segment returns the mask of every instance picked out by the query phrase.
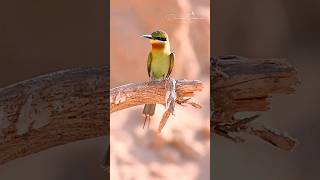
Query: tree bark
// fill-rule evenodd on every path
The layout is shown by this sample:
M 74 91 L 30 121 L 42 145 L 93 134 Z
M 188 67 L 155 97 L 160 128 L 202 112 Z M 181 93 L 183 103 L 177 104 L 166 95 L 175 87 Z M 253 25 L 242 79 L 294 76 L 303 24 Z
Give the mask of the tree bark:
M 237 118 L 236 114 L 240 112 L 248 112 L 265 111 L 270 108 L 269 99 L 275 94 L 290 94 L 294 93 L 295 87 L 298 83 L 297 72 L 291 65 L 284 60 L 278 59 L 258 59 L 254 60 L 232 55 L 230 56 L 223 56 L 211 59 L 211 110 L 212 114 L 211 121 L 211 127 L 217 134 L 222 135 L 237 142 L 244 142 L 242 138 L 232 135 L 236 132 L 245 132 L 259 137 L 277 147 L 288 151 L 292 150 L 296 143 L 295 140 L 286 135 L 265 127 L 261 124 L 251 122 L 260 116 L 254 116 L 242 119 Z
M 110 113 L 131 107 L 144 104 L 165 104 L 165 98 L 167 90 L 165 88 L 165 82 L 164 81 L 160 82 L 149 82 L 129 84 L 121 86 L 111 89 L 110 94 Z M 176 88 L 177 98 L 177 103 L 189 103 L 185 100 L 194 96 L 194 93 L 203 89 L 203 85 L 201 81 L 195 80 L 189 81 L 191 80 L 177 80 Z
M 100 68 L 81 69 L 77 69 L 62 71 L 38 77 L 9 86 L 0 90 L 0 164 L 3 164 L 11 160 L 41 151 L 56 146 L 80 140 L 92 138 L 107 135 L 109 131 L 109 111 L 112 112 L 138 105 L 148 103 L 154 103 L 163 104 L 165 99 L 165 89 L 163 83 L 144 83 L 130 84 L 111 89 L 109 97 L 109 90 L 108 67 L 98 67 Z M 194 91 L 198 91 L 202 89 L 202 85 L 200 81 L 195 81 L 179 80 L 177 83 L 177 101 L 182 102 L 185 98 L 193 96 Z
M 54 146 L 60 145 L 79 140 L 93 138 L 105 135 L 109 132 L 109 128 L 108 103 L 109 99 L 108 94 L 108 85 L 109 81 L 107 75 L 108 67 L 99 67 L 101 68 L 79 69 L 62 71 L 38 77 L 9 86 L 0 90 L 0 164 L 3 164 L 11 160 L 41 151 Z
M 110 97 L 108 87 L 108 67 L 98 67 L 98 68 L 66 70 L 38 77 L 9 86 L 0 90 L 0 164 L 59 145 L 81 140 L 107 135 L 109 131 L 109 112 L 114 112 L 126 108 L 147 103 L 155 103 L 164 104 L 165 90 L 163 83 L 140 83 L 121 86 L 110 90 Z M 211 126 L 215 133 L 225 136 L 239 142 L 240 138 L 231 136 L 229 132 L 238 132 L 243 131 L 257 136 L 285 150 L 291 150 L 296 142 L 290 138 L 274 131 L 261 126 L 255 126 L 250 122 L 258 116 L 238 120 L 234 115 L 239 112 L 264 111 L 268 109 L 268 100 L 274 93 L 289 94 L 294 92 L 294 85 L 298 82 L 295 69 L 286 62 L 278 60 L 250 60 L 234 56 L 211 59 L 211 103 L 212 111 Z M 193 93 L 202 89 L 202 84 L 198 81 L 179 80 L 177 84 L 177 103 L 185 103 L 187 97 L 192 97 Z M 191 101 L 191 105 L 198 106 Z

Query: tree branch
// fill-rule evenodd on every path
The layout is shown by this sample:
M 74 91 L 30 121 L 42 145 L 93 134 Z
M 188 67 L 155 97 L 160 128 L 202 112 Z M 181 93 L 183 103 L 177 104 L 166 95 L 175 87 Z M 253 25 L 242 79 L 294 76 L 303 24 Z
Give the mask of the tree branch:
M 108 67 L 97 68 L 68 70 L 41 76 L 9 86 L 0 90 L 0 164 L 59 145 L 85 139 L 93 138 L 105 135 L 109 132 L 109 114 L 108 103 L 110 103 L 110 113 L 126 108 L 147 103 L 155 103 L 164 104 L 165 91 L 163 83 L 146 83 L 130 84 L 111 89 L 108 97 L 108 71 Z M 250 120 L 238 119 L 234 115 L 239 112 L 264 111 L 268 109 L 268 99 L 274 93 L 289 94 L 294 92 L 294 85 L 298 82 L 295 69 L 286 62 L 278 60 L 250 60 L 234 56 L 229 56 L 216 59 L 212 59 L 211 94 L 211 102 L 212 112 L 211 127 L 218 133 L 227 137 L 231 137 L 229 132 L 238 132 L 243 131 L 257 136 L 283 149 L 291 150 L 296 142 L 290 138 L 269 129 L 254 127 Z M 177 85 L 177 99 L 178 103 L 188 102 L 187 97 L 192 97 L 194 92 L 201 90 L 202 86 L 200 81 L 194 81 L 178 80 Z M 195 103 L 189 102 L 193 106 L 197 107 Z
M 284 60 L 278 59 L 252 60 L 237 56 L 223 56 L 221 57 L 211 59 L 211 93 L 213 96 L 211 100 L 211 129 L 218 134 L 226 137 L 238 142 L 244 142 L 243 138 L 232 135 L 237 132 L 246 132 L 252 135 L 254 135 L 268 142 L 277 147 L 288 151 L 292 150 L 296 143 L 296 141 L 288 136 L 271 129 L 265 127 L 261 125 L 257 126 L 258 125 L 251 122 L 259 116 L 254 116 L 249 118 L 239 119 L 235 116 L 238 112 L 248 112 L 265 111 L 269 109 L 269 99 L 275 94 L 290 94 L 294 93 L 295 87 L 298 83 L 297 72 L 293 67 Z
M 108 67 L 102 67 L 98 68 L 68 70 L 41 76 L 9 86 L 0 90 L 0 164 L 3 164 L 11 160 L 41 151 L 56 146 L 80 140 L 98 137 L 105 135 L 109 132 L 108 105 L 109 100 L 108 93 L 108 85 L 109 81 L 107 73 L 109 69 Z
M 141 104 L 150 103 L 164 103 L 165 91 L 163 83 L 144 83 L 130 84 L 111 89 L 109 98 L 108 96 L 108 86 L 109 80 L 107 76 L 108 67 L 101 67 L 99 68 L 66 70 L 38 77 L 9 86 L 0 90 L 0 164 L 3 164 L 11 160 L 41 151 L 56 146 L 80 140 L 98 137 L 109 134 L 109 114 L 108 103 L 110 98 L 110 112 L 113 112 Z M 177 102 L 184 100 L 187 97 L 192 97 L 194 92 L 202 89 L 202 85 L 200 81 L 195 81 L 179 80 L 177 83 Z
M 117 111 L 127 108 L 139 105 L 146 104 L 165 104 L 166 91 L 165 86 L 165 81 L 159 82 L 150 82 L 129 84 L 118 87 L 111 89 L 110 94 L 110 113 Z M 176 88 L 177 98 L 177 103 L 187 103 L 186 100 L 194 96 L 194 92 L 203 90 L 203 85 L 200 81 L 196 80 L 177 80 Z

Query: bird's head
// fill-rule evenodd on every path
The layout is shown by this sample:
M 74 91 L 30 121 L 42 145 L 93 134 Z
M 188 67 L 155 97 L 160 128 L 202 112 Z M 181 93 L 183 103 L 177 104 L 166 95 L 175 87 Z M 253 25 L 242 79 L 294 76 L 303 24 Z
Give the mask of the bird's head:
M 143 37 L 149 39 L 150 44 L 152 45 L 152 49 L 157 50 L 166 49 L 170 49 L 169 40 L 167 33 L 163 31 L 159 30 L 158 31 L 154 31 L 151 35 L 143 35 Z
M 153 32 L 151 35 L 143 35 L 143 37 L 149 39 L 149 40 L 151 44 L 158 43 L 165 43 L 169 41 L 168 38 L 168 36 L 166 32 L 158 30 L 158 31 Z

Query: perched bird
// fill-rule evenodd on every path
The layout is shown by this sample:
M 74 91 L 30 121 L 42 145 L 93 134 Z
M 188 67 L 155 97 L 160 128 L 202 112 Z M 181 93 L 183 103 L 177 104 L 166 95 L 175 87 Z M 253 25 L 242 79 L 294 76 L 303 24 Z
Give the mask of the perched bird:
M 152 46 L 151 51 L 148 56 L 147 66 L 148 74 L 149 77 L 152 81 L 157 80 L 161 80 L 169 77 L 172 71 L 174 64 L 174 53 L 171 52 L 170 47 L 169 39 L 167 33 L 163 31 L 156 31 L 149 35 L 143 35 L 143 37 L 147 38 Z M 145 119 L 143 127 L 144 127 L 147 120 L 149 121 L 148 126 L 149 128 L 151 117 L 152 116 L 153 116 L 155 112 L 156 104 L 145 104 L 143 111 L 144 116 L 145 114 Z

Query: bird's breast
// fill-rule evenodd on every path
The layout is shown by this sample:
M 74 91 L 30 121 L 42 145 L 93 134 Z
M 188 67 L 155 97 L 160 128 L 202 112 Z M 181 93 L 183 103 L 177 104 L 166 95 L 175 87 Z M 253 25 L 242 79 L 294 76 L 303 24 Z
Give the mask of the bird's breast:
M 154 78 L 159 79 L 165 77 L 168 72 L 170 63 L 170 56 L 165 53 L 160 53 L 162 54 L 152 54 L 152 59 L 151 68 L 152 74 Z

